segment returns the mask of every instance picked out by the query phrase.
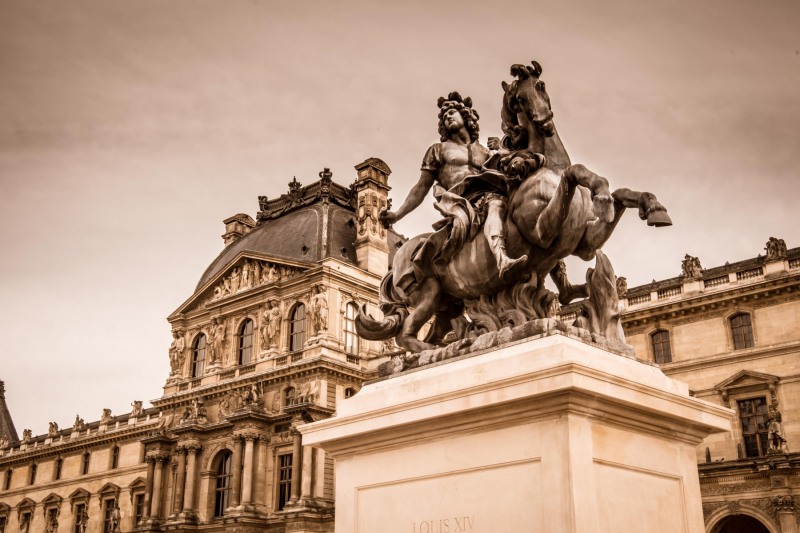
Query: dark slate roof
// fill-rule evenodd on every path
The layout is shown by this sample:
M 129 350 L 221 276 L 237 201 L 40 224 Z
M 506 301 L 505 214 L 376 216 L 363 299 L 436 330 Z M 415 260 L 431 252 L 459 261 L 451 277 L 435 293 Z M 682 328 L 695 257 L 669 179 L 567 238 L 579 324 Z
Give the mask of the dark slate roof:
M 219 273 L 242 252 L 250 252 L 298 261 L 314 263 L 326 257 L 333 257 L 357 265 L 354 244 L 356 237 L 355 213 L 351 209 L 332 202 L 328 204 L 328 229 L 327 250 L 322 249 L 322 233 L 323 209 L 320 200 L 287 211 L 275 218 L 261 217 L 258 225 L 249 233 L 226 247 L 204 272 L 197 285 L 198 289 Z M 388 234 L 389 256 L 390 265 L 398 244 L 406 239 L 390 230 Z

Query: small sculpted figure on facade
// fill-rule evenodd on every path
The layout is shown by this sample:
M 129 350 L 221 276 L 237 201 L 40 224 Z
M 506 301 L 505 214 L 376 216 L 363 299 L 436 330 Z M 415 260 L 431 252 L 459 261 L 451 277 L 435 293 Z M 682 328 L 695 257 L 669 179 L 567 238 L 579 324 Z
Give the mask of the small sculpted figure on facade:
M 27 429 L 23 429 L 22 438 L 22 442 L 24 443 L 28 443 L 33 438 L 32 431 L 33 430 Z
M 77 414 L 76 415 L 75 420 L 73 426 L 73 431 L 80 431 L 84 429 L 85 425 L 85 423 L 83 419 Z
M 315 334 L 325 331 L 327 331 L 328 321 L 328 307 L 327 296 L 324 285 L 320 285 L 312 289 L 312 295 L 309 300 L 309 312 L 312 328 Z
M 699 258 L 686 254 L 684 259 L 682 262 L 682 272 L 681 277 L 691 280 L 702 279 L 702 267 Z
M 255 260 L 252 263 L 252 275 L 253 285 L 259 285 L 263 283 L 261 277 L 262 265 L 261 261 Z
M 21 515 L 19 526 L 20 533 L 29 533 L 30 525 L 30 519 L 31 515 L 29 513 L 25 513 Z
M 224 319 L 220 317 L 218 317 L 214 319 L 213 318 L 211 326 L 209 329 L 209 337 L 207 347 L 207 351 L 209 364 L 214 364 L 223 360 L 224 358 L 224 348 L 226 337 L 227 328 Z
M 112 510 L 109 522 L 109 533 L 119 533 L 120 531 L 121 514 L 120 509 L 117 503 L 115 502 Z
M 628 288 L 627 281 L 626 277 L 619 276 L 621 277 L 617 277 L 616 284 L 617 292 L 619 298 L 623 298 L 627 296 L 627 292 Z
M 251 264 L 248 258 L 244 263 L 242 267 L 241 282 L 241 286 L 242 290 L 248 289 L 252 287 L 251 268 Z
M 86 533 L 88 528 L 89 515 L 84 508 L 79 515 L 76 520 L 77 525 L 78 533 Z
M 112 410 L 107 408 L 103 408 L 103 411 L 100 420 L 101 423 L 105 423 L 106 424 L 112 421 Z
M 46 533 L 56 533 L 58 529 L 59 524 L 57 518 L 57 512 L 49 512 L 47 516 L 47 522 L 45 528 Z
M 240 271 L 238 267 L 234 267 L 230 275 L 231 285 L 231 293 L 237 293 L 240 289 Z
M 49 422 L 48 437 L 53 437 L 57 435 L 59 431 L 58 423 L 54 422 Z
M 770 411 L 768 429 L 769 453 L 789 453 L 788 445 L 784 433 L 782 426 L 782 417 L 780 412 L 774 406 L 770 406 Z
M 136 400 L 131 403 L 132 409 L 131 416 L 134 417 L 138 417 L 142 415 L 144 410 L 143 407 L 143 401 L 137 400 Z
M 280 328 L 281 316 L 281 312 L 276 300 L 270 300 L 269 304 L 269 308 L 265 309 L 263 316 L 263 320 L 261 328 L 261 336 L 262 348 L 264 350 L 277 347 Z
M 785 259 L 787 255 L 787 247 L 785 241 L 771 236 L 765 246 L 766 254 L 766 259 L 769 261 Z
M 179 330 L 175 330 L 173 333 L 173 340 L 170 346 L 169 351 L 171 370 L 171 375 L 176 375 L 181 373 L 182 368 L 185 358 L 185 346 L 186 348 L 183 331 Z
M 8 447 L 10 441 L 8 436 L 4 435 L 0 435 L 0 448 L 4 448 Z
M 245 388 L 242 394 L 242 404 L 250 406 L 262 406 L 264 402 L 263 399 L 263 391 L 260 383 L 254 383 L 249 387 Z

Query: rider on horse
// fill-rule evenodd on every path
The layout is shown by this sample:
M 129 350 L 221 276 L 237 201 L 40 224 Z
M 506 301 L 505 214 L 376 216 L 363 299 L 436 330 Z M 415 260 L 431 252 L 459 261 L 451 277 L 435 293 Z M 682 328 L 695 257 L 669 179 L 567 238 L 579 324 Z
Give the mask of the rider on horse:
M 420 177 L 397 212 L 381 211 L 380 218 L 386 226 L 398 221 L 419 206 L 432 188 L 436 202 L 434 207 L 446 217 L 434 225 L 435 232 L 425 239 L 416 251 L 408 271 L 395 273 L 395 284 L 406 293 L 412 291 L 423 278 L 433 275 L 433 265 L 445 265 L 461 248 L 466 241 L 473 239 L 482 226 L 495 258 L 502 279 L 526 263 L 527 255 L 512 260 L 506 253 L 506 239 L 505 222 L 510 183 L 504 174 L 483 167 L 493 154 L 478 142 L 478 114 L 472 107 L 472 98 L 462 98 L 458 92 L 452 92 L 445 98 L 438 98 L 440 143 L 432 144 L 423 158 Z

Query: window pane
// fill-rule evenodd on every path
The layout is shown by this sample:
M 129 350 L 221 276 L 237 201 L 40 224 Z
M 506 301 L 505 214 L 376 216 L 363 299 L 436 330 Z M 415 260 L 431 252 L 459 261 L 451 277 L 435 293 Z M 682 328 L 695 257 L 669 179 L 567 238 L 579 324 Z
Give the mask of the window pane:
M 654 354 L 654 359 L 657 364 L 664 364 L 672 361 L 669 331 L 657 331 L 652 336 L 652 343 Z
M 765 454 L 768 449 L 767 440 L 768 436 L 767 427 L 767 419 L 768 405 L 764 397 L 747 400 L 742 400 L 737 402 L 742 429 L 743 440 L 747 457 L 757 457 Z
M 298 351 L 302 349 L 306 341 L 306 327 L 305 308 L 303 304 L 297 304 L 291 316 L 290 327 L 290 351 Z
M 730 321 L 734 344 L 734 349 L 740 349 L 752 347 L 754 346 L 753 334 L 752 329 L 751 319 L 749 314 L 744 313 L 732 317 Z
M 253 321 L 248 319 L 242 325 L 240 329 L 239 340 L 239 365 L 250 364 L 252 357 L 253 333 Z
M 355 330 L 355 317 L 357 313 L 357 306 L 352 303 L 348 303 L 346 307 L 343 327 L 344 345 L 346 353 L 357 355 L 359 350 L 358 337 Z
M 279 474 L 278 509 L 282 510 L 289 501 L 291 497 L 292 460 L 292 455 L 290 454 L 279 455 Z
M 193 348 L 193 352 L 192 377 L 201 377 L 203 373 L 206 347 L 206 337 L 204 334 L 200 334 L 196 339 Z

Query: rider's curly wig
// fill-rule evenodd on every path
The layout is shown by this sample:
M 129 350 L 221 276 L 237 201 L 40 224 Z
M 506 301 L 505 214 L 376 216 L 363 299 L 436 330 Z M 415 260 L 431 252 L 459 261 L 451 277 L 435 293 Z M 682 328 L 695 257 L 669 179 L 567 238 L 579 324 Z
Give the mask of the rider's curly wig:
M 444 123 L 444 114 L 452 108 L 457 109 L 463 118 L 465 126 L 469 134 L 471 142 L 476 142 L 479 137 L 479 127 L 478 123 L 479 117 L 478 113 L 472 107 L 472 100 L 470 97 L 462 98 L 460 94 L 454 91 L 448 94 L 447 98 L 443 97 L 439 98 L 437 104 L 440 109 L 438 116 L 439 120 L 438 129 L 441 141 L 447 141 L 449 137 L 447 129 Z

